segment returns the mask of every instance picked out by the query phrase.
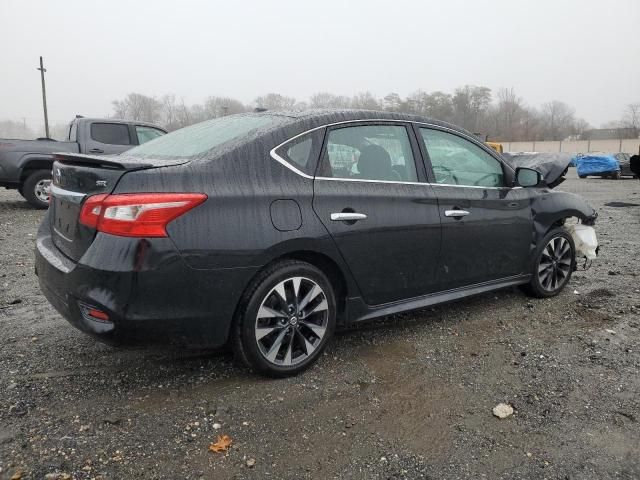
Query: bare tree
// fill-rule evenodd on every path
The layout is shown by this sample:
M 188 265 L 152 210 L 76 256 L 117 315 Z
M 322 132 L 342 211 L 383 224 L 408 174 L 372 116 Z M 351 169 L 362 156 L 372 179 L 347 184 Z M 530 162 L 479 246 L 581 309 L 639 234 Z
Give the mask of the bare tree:
M 403 112 L 406 108 L 406 104 L 398 94 L 393 92 L 385 96 L 382 103 L 384 109 L 390 111 Z
M 35 138 L 35 133 L 25 122 L 21 121 L 4 120 L 0 122 L 0 138 L 30 139 Z
M 623 122 L 625 126 L 636 129 L 636 131 L 640 129 L 640 103 L 632 103 L 626 106 Z
M 381 108 L 380 102 L 377 100 L 371 92 L 366 91 L 358 93 L 352 96 L 350 103 L 350 108 L 360 109 L 377 110 Z
M 284 96 L 276 93 L 269 93 L 262 96 L 257 97 L 254 102 L 258 108 L 265 108 L 269 110 L 281 110 L 292 109 L 296 103 L 295 98 L 291 97 Z
M 178 107 L 176 103 L 175 95 L 171 94 L 167 94 L 161 98 L 162 108 L 162 123 L 167 129 L 171 131 L 180 128 L 177 121 Z
M 404 110 L 409 113 L 424 115 L 426 111 L 426 105 L 429 94 L 421 90 L 418 90 L 408 95 L 403 103 L 405 107 Z
M 182 98 L 180 102 L 176 107 L 176 125 L 180 128 L 193 124 L 195 122 L 192 115 L 191 108 L 185 104 L 184 98 Z
M 538 140 L 540 137 L 539 129 L 540 131 L 540 116 L 536 109 L 530 108 L 525 108 L 522 113 L 521 126 L 521 134 L 519 139 L 527 141 L 532 140 Z M 512 138 L 507 140 L 513 140 Z
M 541 112 L 542 128 L 542 132 L 545 140 L 562 140 L 572 133 L 573 133 L 575 120 L 573 108 L 560 101 L 556 100 L 543 104 Z
M 311 95 L 309 105 L 312 108 L 349 108 L 350 104 L 350 101 L 348 97 L 335 95 L 327 92 L 321 92 Z
M 444 121 L 453 121 L 453 112 L 454 114 L 452 95 L 444 93 L 440 91 L 435 91 L 428 95 L 426 101 L 424 115 Z
M 591 129 L 591 125 L 584 119 L 582 118 L 578 118 L 574 120 L 573 130 L 573 134 L 579 138 L 587 131 Z
M 496 135 L 494 138 L 508 139 L 513 140 L 519 138 L 521 131 L 521 122 L 524 111 L 523 101 L 515 92 L 513 88 L 500 88 L 497 93 L 497 103 L 495 107 L 495 123 Z
M 419 90 L 403 98 L 398 93 L 390 93 L 382 99 L 378 99 L 370 92 L 360 92 L 350 98 L 326 92 L 319 92 L 311 96 L 308 102 L 299 102 L 294 98 L 275 93 L 270 93 L 256 98 L 253 105 L 271 110 L 318 108 L 341 108 L 380 109 L 418 114 L 454 123 L 472 131 L 486 134 L 495 139 L 508 140 L 557 140 L 566 138 L 571 135 L 579 135 L 590 127 L 586 121 L 575 118 L 574 110 L 563 102 L 553 101 L 544 104 L 540 110 L 528 107 L 512 88 L 500 88 L 496 94 L 496 101 L 492 104 L 492 93 L 489 87 L 466 85 L 456 89 L 453 95 L 439 91 L 430 92 Z M 136 93 L 129 93 L 124 99 L 112 101 L 114 116 L 127 119 L 144 120 L 159 123 L 172 130 L 212 118 L 244 112 L 251 108 L 232 98 L 215 96 L 208 97 L 202 104 L 186 105 L 184 99 L 177 101 L 175 95 L 169 94 L 158 99 Z M 640 125 L 640 102 L 628 105 L 625 115 L 625 126 Z M 6 125 L 3 131 L 12 131 Z
M 155 98 L 136 93 L 130 93 L 122 100 L 116 100 L 112 102 L 115 115 L 120 118 L 137 121 L 145 121 L 154 123 L 158 123 L 161 119 L 162 103 Z
M 239 101 L 229 97 L 210 96 L 205 100 L 204 107 L 205 114 L 207 118 L 213 118 L 245 112 L 248 109 Z
M 453 109 L 453 119 L 455 123 L 471 131 L 477 131 L 482 119 L 488 108 L 491 102 L 491 90 L 486 87 L 482 87 L 467 85 L 456 89 L 452 99 Z

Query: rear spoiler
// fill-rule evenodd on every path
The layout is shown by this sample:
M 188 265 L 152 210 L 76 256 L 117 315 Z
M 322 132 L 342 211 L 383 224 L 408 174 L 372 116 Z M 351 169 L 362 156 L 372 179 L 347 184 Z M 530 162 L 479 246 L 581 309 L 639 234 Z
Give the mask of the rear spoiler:
M 153 163 L 143 161 L 143 160 L 131 157 L 105 156 L 61 152 L 53 154 L 55 160 L 66 164 L 89 165 L 101 168 L 120 169 L 128 170 L 142 168 L 147 168 L 155 166 Z

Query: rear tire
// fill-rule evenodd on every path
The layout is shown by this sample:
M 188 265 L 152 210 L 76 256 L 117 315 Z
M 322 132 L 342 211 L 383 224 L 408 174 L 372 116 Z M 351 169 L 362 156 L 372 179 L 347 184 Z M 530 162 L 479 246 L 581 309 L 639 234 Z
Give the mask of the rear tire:
M 611 175 L 612 180 L 613 179 L 616 180 L 620 180 L 622 175 L 620 171 L 618 171 Z
M 562 228 L 554 228 L 546 234 L 539 244 L 537 249 L 530 283 L 524 286 L 525 292 L 531 296 L 539 298 L 545 298 L 554 296 L 561 292 L 568 283 L 576 266 L 575 255 L 575 246 L 571 235 Z
M 52 179 L 50 170 L 37 170 L 29 175 L 24 182 L 22 186 L 21 193 L 28 203 L 34 207 L 40 209 L 47 209 L 49 205 L 49 192 Z
M 580 180 L 581 179 L 584 179 L 588 176 L 584 175 L 579 175 Z
M 274 377 L 285 377 L 295 375 L 311 366 L 319 358 L 334 332 L 336 321 L 336 303 L 334 291 L 326 275 L 313 265 L 298 260 L 285 260 L 274 264 L 259 274 L 244 294 L 237 311 L 233 333 L 234 350 L 238 358 L 251 368 L 263 374 Z

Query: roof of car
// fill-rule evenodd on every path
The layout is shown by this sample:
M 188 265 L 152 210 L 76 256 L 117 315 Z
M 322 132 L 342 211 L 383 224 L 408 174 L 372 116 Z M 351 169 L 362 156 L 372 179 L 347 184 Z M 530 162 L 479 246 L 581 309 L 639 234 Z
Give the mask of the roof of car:
M 290 118 L 292 121 L 289 125 L 293 123 L 307 124 L 306 126 L 313 124 L 312 128 L 330 124 L 348 121 L 367 120 L 395 120 L 425 123 L 441 126 L 451 129 L 475 138 L 473 134 L 457 126 L 446 122 L 423 116 L 404 113 L 385 111 L 369 110 L 347 109 L 310 109 L 312 110 L 294 111 L 267 111 L 250 114 L 253 115 L 262 115 L 281 116 Z

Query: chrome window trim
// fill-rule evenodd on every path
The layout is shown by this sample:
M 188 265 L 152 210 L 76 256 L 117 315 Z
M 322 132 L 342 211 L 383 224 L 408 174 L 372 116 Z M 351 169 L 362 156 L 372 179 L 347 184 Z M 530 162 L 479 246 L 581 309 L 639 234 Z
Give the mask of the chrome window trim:
M 275 152 L 286 144 L 302 136 L 317 130 L 330 127 L 355 123 L 372 122 L 400 123 L 422 125 L 449 132 L 471 141 L 475 144 L 478 140 L 457 130 L 442 126 L 425 122 L 408 120 L 388 119 L 357 119 L 331 123 L 319 126 L 300 133 L 286 140 L 270 150 L 270 156 L 275 160 L 290 170 L 304 178 L 313 180 L 314 176 L 306 174 L 291 164 Z M 398 184 L 441 186 L 467 188 L 500 189 L 506 189 L 523 188 L 521 187 L 494 187 L 474 186 L 450 184 L 443 184 L 424 182 L 411 182 L 379 180 L 327 177 L 315 177 L 316 180 L 344 181 L 351 182 Z M 515 171 L 511 166 L 497 158 L 490 152 L 486 150 L 490 155 L 515 173 Z
M 329 181 L 338 181 L 353 182 L 372 183 L 395 184 L 415 185 L 428 186 L 433 185 L 427 182 L 416 182 L 400 181 L 380 180 L 368 179 L 352 178 L 330 177 L 315 177 L 316 180 Z
M 85 193 L 76 192 L 68 190 L 63 189 L 57 186 L 52 184 L 51 187 L 51 195 L 57 198 L 63 199 L 70 202 L 75 203 L 81 203 L 86 195 Z
M 300 137 L 308 134 L 312 132 L 326 127 L 328 125 L 323 125 L 303 132 L 288 139 L 278 145 L 270 150 L 270 156 L 275 160 L 281 164 L 295 173 L 305 178 L 309 179 L 313 179 L 314 177 L 303 172 L 294 166 L 286 160 L 279 155 L 278 155 L 276 151 L 286 144 Z
M 471 188 L 480 189 L 490 189 L 501 190 L 506 189 L 510 190 L 524 188 L 519 186 L 513 187 L 499 187 L 479 186 L 475 186 L 451 184 L 443 184 L 424 182 L 416 182 L 396 181 L 350 178 L 328 177 L 315 177 L 315 180 L 328 181 L 360 182 L 365 183 L 371 183 L 415 185 L 428 186 L 434 187 L 438 186 L 445 187 Z

